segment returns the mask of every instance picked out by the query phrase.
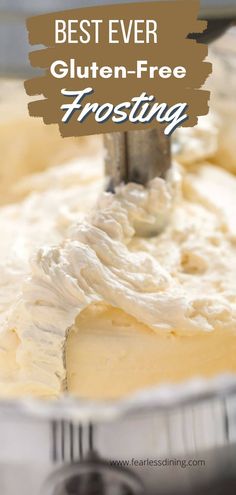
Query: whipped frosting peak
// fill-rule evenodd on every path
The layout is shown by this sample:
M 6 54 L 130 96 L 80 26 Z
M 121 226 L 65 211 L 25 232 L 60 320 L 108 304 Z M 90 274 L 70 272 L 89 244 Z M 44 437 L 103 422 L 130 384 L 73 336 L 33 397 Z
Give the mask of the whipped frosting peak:
M 0 381 L 1 390 L 20 393 L 21 388 L 40 395 L 57 396 L 63 388 L 66 379 L 65 358 L 65 344 L 68 332 L 78 315 L 91 305 L 101 302 L 121 310 L 147 326 L 154 332 L 182 334 L 190 335 L 196 332 L 210 332 L 217 328 L 234 329 L 236 322 L 236 298 L 235 294 L 236 248 L 228 218 L 222 202 L 220 208 L 216 200 L 214 187 L 217 168 L 210 166 L 200 167 L 198 172 L 191 172 L 192 177 L 174 165 L 167 181 L 158 178 L 151 181 L 147 189 L 134 183 L 118 187 L 115 194 L 101 193 L 95 206 L 80 222 L 76 222 L 76 215 L 70 214 L 74 221 L 68 221 L 68 228 L 61 239 L 52 245 L 46 243 L 33 251 L 28 272 L 28 278 L 23 280 L 16 303 L 12 306 L 5 321 L 5 329 L 0 340 L 5 351 L 9 353 L 7 337 L 15 335 L 15 360 L 8 371 L 8 381 Z M 231 189 L 227 191 L 227 205 L 235 206 L 236 179 L 231 177 Z M 207 190 L 200 188 L 205 169 L 209 184 Z M 222 173 L 224 177 L 220 182 L 224 192 L 224 180 L 230 180 Z M 147 238 L 150 229 L 159 233 Z

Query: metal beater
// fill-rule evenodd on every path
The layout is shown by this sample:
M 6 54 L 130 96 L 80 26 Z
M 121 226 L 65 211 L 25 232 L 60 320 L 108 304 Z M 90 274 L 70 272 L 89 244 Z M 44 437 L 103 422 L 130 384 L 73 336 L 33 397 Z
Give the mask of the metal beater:
M 79 425 L 77 403 L 69 416 L 59 401 L 48 417 L 44 409 L 52 406 L 37 404 L 37 411 L 43 407 L 42 416 L 38 419 L 36 415 L 25 415 L 21 404 L 9 404 L 2 402 L 0 409 L 1 419 L 1 438 L 3 446 L 0 461 L 2 494 L 10 495 L 17 490 L 25 494 L 37 493 L 31 487 L 42 486 L 42 481 L 49 473 L 55 464 L 59 469 L 51 476 L 44 488 L 43 495 L 115 495 L 137 495 L 143 493 L 151 495 L 164 492 L 167 476 L 176 483 L 175 470 L 161 480 L 161 473 L 154 470 L 142 469 L 134 472 L 124 468 L 115 468 L 106 460 L 114 456 L 122 457 L 124 451 L 127 457 L 143 457 L 146 451 L 150 457 L 179 455 L 176 444 L 176 437 L 173 433 L 177 432 L 183 455 L 187 457 L 192 451 L 191 443 L 196 438 L 191 434 L 197 432 L 195 452 L 200 453 L 202 447 L 209 466 L 207 472 L 210 484 L 211 468 L 213 474 L 221 470 L 234 458 L 235 452 L 232 447 L 235 443 L 236 435 L 235 394 L 227 398 L 227 391 L 224 386 L 224 395 L 217 389 L 208 397 L 199 391 L 195 402 L 188 397 L 181 410 L 179 403 L 176 409 L 161 409 L 158 403 L 139 409 L 137 405 L 124 410 L 124 418 L 115 417 L 114 423 L 104 421 L 96 424 L 96 428 L 91 424 Z M 170 141 L 159 129 L 110 134 L 104 137 L 107 150 L 106 163 L 106 173 L 109 177 L 109 187 L 112 191 L 117 184 L 133 181 L 144 185 L 155 176 L 164 177 L 171 164 Z M 24 22 L 25 17 L 35 14 L 65 9 L 65 0 L 41 0 L 40 5 L 41 12 L 31 0 L 21 0 L 20 6 L 18 0 L 2 0 L 0 8 L 0 76 L 28 77 L 32 74 L 27 55 L 29 49 Z M 199 36 L 199 41 L 209 42 L 223 32 L 236 18 L 236 0 L 203 0 L 201 4 L 201 18 L 210 19 L 207 31 Z M 201 475 L 199 470 L 189 473 L 183 469 L 181 487 L 189 487 L 190 480 L 195 487 Z M 204 492 L 200 485 L 200 490 L 193 493 L 223 493 L 227 487 L 222 488 L 216 478 L 213 490 Z M 67 0 L 66 8 L 88 5 L 88 0 L 83 1 Z M 198 416 L 200 425 L 216 425 L 213 431 L 209 426 L 209 431 L 193 429 Z M 182 445 L 182 437 L 179 432 L 191 432 L 183 440 L 187 443 Z M 161 438 L 166 448 L 163 455 L 161 448 Z M 34 462 L 32 471 L 29 461 L 29 455 Z M 18 463 L 6 464 L 9 460 L 16 459 Z M 25 460 L 24 471 L 19 463 L 19 458 L 21 463 Z M 100 0 L 93 0 L 92 4 L 100 4 Z M 103 3 L 110 3 L 114 0 L 103 0 Z M 180 493 L 190 493 L 188 489 Z M 98 410 L 97 404 L 92 410 Z M 232 460 L 232 472 L 235 465 Z M 4 438 L 8 439 L 4 446 Z M 188 429 L 184 430 L 187 422 Z M 89 406 L 84 404 L 85 410 Z

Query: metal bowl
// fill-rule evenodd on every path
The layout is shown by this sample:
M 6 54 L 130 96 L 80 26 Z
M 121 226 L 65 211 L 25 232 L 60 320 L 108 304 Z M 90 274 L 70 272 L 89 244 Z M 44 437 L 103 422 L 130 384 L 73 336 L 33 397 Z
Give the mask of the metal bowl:
M 221 483 L 232 478 L 236 484 L 236 376 L 221 376 L 209 381 L 198 379 L 176 386 L 171 385 L 143 391 L 121 401 L 109 402 L 92 402 L 65 397 L 57 401 L 44 401 L 29 399 L 0 403 L 0 437 L 1 441 L 0 460 L 0 492 L 5 495 L 14 495 L 19 487 L 24 495 L 80 495 L 124 493 L 130 494 L 190 494 L 201 493 L 214 483 Z M 111 484 L 116 483 L 116 492 L 111 491 Z M 218 488 L 217 494 L 225 493 Z M 94 484 L 97 491 L 93 492 Z
M 178 386 L 168 385 L 157 389 L 147 390 L 121 401 L 100 403 L 64 397 L 57 401 L 41 401 L 30 399 L 0 402 L 0 495 L 14 495 L 18 493 L 26 495 L 103 495 L 129 495 L 141 493 L 160 495 L 169 495 L 205 493 L 232 494 L 236 493 L 236 376 L 221 376 L 209 381 L 198 379 Z M 25 75 L 30 67 L 27 58 L 28 47 L 24 25 L 25 16 L 39 13 L 38 7 L 30 0 L 20 2 L 5 0 L 0 8 L 0 74 Z M 236 5 L 235 0 L 220 2 L 208 0 L 202 2 L 202 17 L 210 15 L 209 7 L 214 3 L 216 15 L 232 17 L 235 13 Z M 65 1 L 41 0 L 40 12 L 63 9 Z M 66 8 L 78 7 L 78 2 L 68 0 Z M 13 31 L 17 41 L 18 53 L 16 54 L 12 36 Z M 80 1 L 81 6 L 89 3 Z M 95 0 L 91 4 L 101 3 Z

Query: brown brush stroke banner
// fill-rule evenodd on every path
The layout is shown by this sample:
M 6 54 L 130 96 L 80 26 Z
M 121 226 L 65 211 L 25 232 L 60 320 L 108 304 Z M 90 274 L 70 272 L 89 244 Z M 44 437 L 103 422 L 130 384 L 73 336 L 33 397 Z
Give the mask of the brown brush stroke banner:
M 115 123 L 110 119 L 102 123 L 96 122 L 93 112 L 82 122 L 78 122 L 78 110 L 66 124 L 61 121 L 64 114 L 61 106 L 72 99 L 62 94 L 60 90 L 83 90 L 88 87 L 93 88 L 93 93 L 83 98 L 82 107 L 88 102 L 103 104 L 108 102 L 114 105 L 130 100 L 144 92 L 155 96 L 156 102 L 167 103 L 169 107 L 180 102 L 186 102 L 188 118 L 182 125 L 189 127 L 197 124 L 197 116 L 208 114 L 208 102 L 210 95 L 208 91 L 200 89 L 211 72 L 211 64 L 205 61 L 209 47 L 187 38 L 188 33 L 201 33 L 206 27 L 206 22 L 197 20 L 199 9 L 199 0 L 175 0 L 166 2 L 151 2 L 120 4 L 81 8 L 32 17 L 27 20 L 30 45 L 43 45 L 47 47 L 30 53 L 31 66 L 44 69 L 43 75 L 25 82 L 25 88 L 28 95 L 43 95 L 44 99 L 30 102 L 28 106 L 30 115 L 34 117 L 42 117 L 45 124 L 58 123 L 62 137 L 87 135 L 99 133 L 145 129 L 160 125 L 155 119 L 149 123 L 133 123 L 128 120 L 119 124 Z M 163 80 L 158 76 L 152 79 L 145 72 L 140 79 L 131 74 L 125 79 L 106 78 L 86 79 L 65 77 L 57 80 L 51 73 L 49 68 L 54 61 L 59 60 L 69 64 L 70 59 L 75 59 L 75 64 L 81 66 L 90 66 L 94 61 L 99 66 L 126 66 L 128 70 L 134 70 L 137 60 L 147 60 L 149 66 L 168 66 L 172 68 L 182 66 L 186 68 L 186 77 L 179 79 L 172 77 Z M 99 43 L 92 38 L 88 44 L 76 43 L 55 44 L 55 20 L 71 20 L 101 20 L 99 32 Z M 116 44 L 109 44 L 108 26 L 111 19 L 124 21 L 124 25 L 128 28 L 130 20 L 157 20 L 157 43 L 135 43 L 132 35 L 128 44 L 122 43 L 121 29 L 115 36 L 120 42 Z M 73 39 L 77 40 L 82 31 L 77 31 Z

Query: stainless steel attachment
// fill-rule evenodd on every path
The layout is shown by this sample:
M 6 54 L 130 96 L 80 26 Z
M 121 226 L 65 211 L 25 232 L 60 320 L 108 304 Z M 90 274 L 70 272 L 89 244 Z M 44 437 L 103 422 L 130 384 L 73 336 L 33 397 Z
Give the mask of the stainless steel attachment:
M 109 178 L 108 183 L 108 191 L 114 191 L 114 188 L 120 183 L 134 182 L 146 185 L 146 183 L 155 177 L 160 177 L 165 178 L 167 172 L 171 165 L 171 141 L 170 137 L 165 136 L 163 131 L 159 128 L 140 131 L 135 131 L 123 133 L 115 133 L 105 136 L 104 141 L 106 150 L 105 165 L 105 170 L 106 174 Z M 211 42 L 221 35 L 229 27 L 236 21 L 236 2 L 234 2 L 227 8 L 226 1 L 216 0 L 201 2 L 201 8 L 200 17 L 208 19 L 208 27 L 203 33 L 196 35 L 191 33 L 189 37 L 195 39 L 200 42 L 207 43 Z
M 110 177 L 108 188 L 109 191 L 113 191 L 116 186 L 120 183 L 134 182 L 145 185 L 148 181 L 157 176 L 164 178 L 170 166 L 170 138 L 166 137 L 160 129 L 150 129 L 148 130 L 134 131 L 123 133 L 106 134 L 104 139 L 106 151 L 105 162 L 105 174 Z
M 197 383 L 187 383 L 180 386 L 165 387 L 150 391 L 120 402 L 97 404 L 99 403 L 66 398 L 54 401 L 17 400 L 12 402 L 0 401 L 0 495 L 84 495 L 107 495 L 133 495 L 143 493 L 147 495 L 191 495 L 202 494 L 232 495 L 236 493 L 236 390 L 235 376 L 231 383 L 226 379 L 217 377 L 213 383 L 203 380 Z M 108 154 L 107 159 L 107 170 L 111 176 L 110 188 L 114 188 L 121 181 L 135 180 L 144 184 L 155 175 L 164 176 L 169 165 L 170 155 L 169 144 L 156 129 L 122 134 L 118 133 L 106 136 Z M 0 7 L 0 75 L 29 77 L 30 68 L 27 58 L 28 46 L 24 23 L 24 17 L 39 13 L 38 5 L 30 0 L 2 0 Z M 202 1 L 202 17 L 210 17 L 211 5 L 215 6 L 215 17 L 231 19 L 236 15 L 236 0 Z M 65 0 L 40 0 L 41 11 L 65 9 Z M 66 8 L 85 6 L 87 2 L 68 0 Z M 160 466 L 150 465 L 149 461 L 162 461 Z M 204 463 L 193 466 L 194 460 Z

